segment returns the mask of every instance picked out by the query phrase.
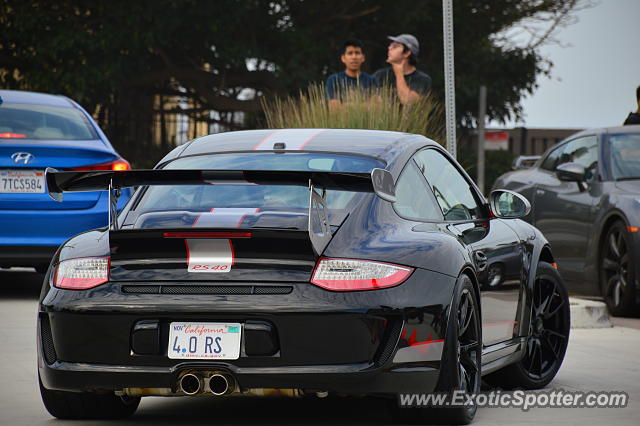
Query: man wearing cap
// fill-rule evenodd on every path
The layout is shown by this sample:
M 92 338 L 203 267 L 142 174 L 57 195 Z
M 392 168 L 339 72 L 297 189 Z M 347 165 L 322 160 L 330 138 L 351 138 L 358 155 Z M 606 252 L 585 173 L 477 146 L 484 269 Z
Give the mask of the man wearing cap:
M 428 94 L 431 88 L 431 80 L 430 76 L 416 68 L 419 51 L 419 42 L 413 35 L 407 34 L 400 34 L 402 35 L 388 37 L 391 41 L 388 47 L 388 54 L 387 61 L 391 66 L 374 72 L 374 76 L 381 85 L 388 85 L 395 88 L 399 99 L 402 104 L 410 104 L 417 101 L 420 97 Z

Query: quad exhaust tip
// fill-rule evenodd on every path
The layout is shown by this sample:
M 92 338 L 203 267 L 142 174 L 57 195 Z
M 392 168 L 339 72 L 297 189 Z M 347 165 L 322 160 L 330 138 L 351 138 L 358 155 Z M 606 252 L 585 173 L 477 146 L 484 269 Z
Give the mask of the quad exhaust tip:
M 178 382 L 179 390 L 188 395 L 195 395 L 205 393 L 210 393 L 216 396 L 228 395 L 236 391 L 236 383 L 234 379 L 230 374 L 217 371 L 212 372 L 189 372 L 183 375 Z
M 189 395 L 193 395 L 197 394 L 202 391 L 203 387 L 203 381 L 201 376 L 193 373 L 187 373 L 180 378 L 179 384 L 180 388 L 185 394 Z
M 235 389 L 235 383 L 233 382 L 233 378 L 229 375 L 216 373 L 212 375 L 209 379 L 209 389 L 213 395 L 219 396 L 228 394 L 232 393 Z

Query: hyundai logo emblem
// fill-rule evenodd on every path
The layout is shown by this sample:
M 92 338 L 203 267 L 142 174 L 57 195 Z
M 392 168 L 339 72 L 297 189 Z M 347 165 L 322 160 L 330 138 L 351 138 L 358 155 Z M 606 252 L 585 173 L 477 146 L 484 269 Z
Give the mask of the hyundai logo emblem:
M 19 164 L 28 164 L 34 160 L 35 158 L 31 153 L 25 152 L 17 152 L 13 154 L 12 153 L 11 157 L 14 163 Z

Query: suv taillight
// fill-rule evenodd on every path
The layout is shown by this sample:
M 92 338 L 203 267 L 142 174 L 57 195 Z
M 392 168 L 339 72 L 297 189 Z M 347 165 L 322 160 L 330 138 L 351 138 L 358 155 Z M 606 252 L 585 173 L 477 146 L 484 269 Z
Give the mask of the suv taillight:
M 110 256 L 105 257 L 92 257 L 68 259 L 63 261 L 56 265 L 54 272 L 54 286 L 58 288 L 80 290 L 93 288 L 109 281 Z
M 311 283 L 328 290 L 339 291 L 356 291 L 380 289 L 392 287 L 400 284 L 406 280 L 414 270 L 414 268 L 382 262 L 362 260 L 333 258 L 321 258 L 316 265 L 312 276 Z

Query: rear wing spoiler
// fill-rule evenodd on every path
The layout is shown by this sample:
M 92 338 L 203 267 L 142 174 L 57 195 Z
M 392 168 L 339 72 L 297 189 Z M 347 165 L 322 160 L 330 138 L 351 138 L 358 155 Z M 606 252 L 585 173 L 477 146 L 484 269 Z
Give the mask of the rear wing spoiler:
M 326 202 L 316 188 L 362 192 L 373 192 L 386 201 L 395 202 L 395 183 L 389 171 L 377 168 L 368 173 L 324 171 L 233 170 L 142 170 L 120 171 L 59 171 L 49 168 L 45 172 L 48 192 L 51 198 L 57 201 L 63 201 L 63 192 L 78 192 L 102 190 L 109 190 L 109 229 L 117 231 L 117 200 L 122 188 L 137 186 L 156 185 L 266 185 L 303 186 L 309 187 L 309 219 L 308 230 L 310 238 L 317 253 L 321 253 L 331 238 Z

